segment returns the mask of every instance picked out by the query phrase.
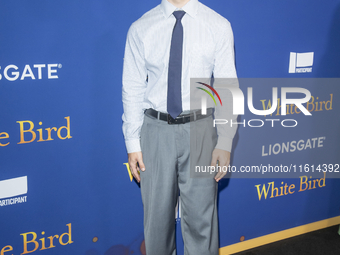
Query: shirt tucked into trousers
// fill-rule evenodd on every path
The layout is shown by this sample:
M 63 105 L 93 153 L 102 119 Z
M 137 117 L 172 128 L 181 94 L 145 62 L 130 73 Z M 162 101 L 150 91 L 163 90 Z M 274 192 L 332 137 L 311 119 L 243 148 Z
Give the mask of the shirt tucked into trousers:
M 128 33 L 124 58 L 123 79 L 123 130 L 128 153 L 142 151 L 146 171 L 141 171 L 141 189 L 144 212 L 144 230 L 146 255 L 176 255 L 175 234 L 175 209 L 179 193 L 181 197 L 181 225 L 186 255 L 218 255 L 218 225 L 216 201 L 217 197 L 217 184 L 213 177 L 207 178 L 192 178 L 190 172 L 194 166 L 210 166 L 213 149 L 218 148 L 230 151 L 233 138 L 236 128 L 232 132 L 214 128 L 212 116 L 184 124 L 169 124 L 165 121 L 157 119 L 144 113 L 149 108 L 166 113 L 167 107 L 169 58 L 172 34 L 176 20 L 173 13 L 177 9 L 166 0 L 162 0 L 161 4 L 146 13 L 131 25 Z M 183 28 L 183 48 L 181 80 L 181 98 L 183 111 L 190 112 L 190 78 L 209 78 L 213 75 L 217 78 L 236 78 L 234 59 L 233 36 L 230 24 L 226 19 L 196 0 L 191 0 L 182 8 L 185 13 L 181 21 Z M 214 102 L 208 102 L 208 107 L 212 107 Z

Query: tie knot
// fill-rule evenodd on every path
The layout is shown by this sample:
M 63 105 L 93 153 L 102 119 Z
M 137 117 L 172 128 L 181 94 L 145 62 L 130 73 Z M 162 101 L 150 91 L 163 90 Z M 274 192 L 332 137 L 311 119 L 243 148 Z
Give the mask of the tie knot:
M 181 20 L 184 15 L 185 15 L 185 11 L 174 11 L 173 14 L 177 20 Z

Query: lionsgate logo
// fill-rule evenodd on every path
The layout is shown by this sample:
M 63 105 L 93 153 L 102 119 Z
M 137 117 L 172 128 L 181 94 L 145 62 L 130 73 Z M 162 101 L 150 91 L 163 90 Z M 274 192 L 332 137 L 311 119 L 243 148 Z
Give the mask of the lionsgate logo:
M 215 105 L 221 107 L 222 111 L 230 112 L 229 116 L 231 115 L 244 115 L 245 110 L 244 107 L 244 103 L 245 99 L 242 90 L 237 86 L 229 86 L 228 83 L 217 93 L 218 88 L 215 89 L 207 84 L 200 82 L 195 82 L 201 85 L 203 85 L 211 90 L 210 92 L 205 89 L 198 87 L 196 88 L 204 91 L 206 93 L 201 94 L 201 114 L 206 115 L 208 106 L 206 94 L 209 94 Z M 309 102 L 311 95 L 310 91 L 304 88 L 296 87 L 281 87 L 281 103 L 279 107 L 282 116 L 287 115 L 287 109 L 293 105 L 305 115 L 310 116 L 312 115 L 303 104 Z M 214 118 L 213 122 L 213 126 L 222 125 L 230 125 L 230 127 L 237 125 L 252 127 L 263 127 L 267 123 L 273 127 L 277 124 L 280 123 L 282 127 L 296 127 L 299 123 L 294 119 L 256 119 L 244 120 L 241 122 L 237 122 L 234 118 L 228 119 Z M 267 109 L 259 110 L 254 107 L 253 100 L 253 87 L 247 87 L 247 105 L 250 112 L 255 115 L 262 116 L 268 116 L 275 112 L 278 107 L 278 87 L 272 87 L 272 105 Z M 232 101 L 232 109 L 223 109 L 222 101 Z M 227 89 L 231 95 L 228 100 L 224 99 L 223 95 L 226 94 Z M 217 97 L 220 103 L 220 106 L 217 104 L 211 92 L 213 92 Z M 288 93 L 293 93 L 295 98 L 288 97 Z M 299 94 L 299 98 L 295 97 Z
M 13 64 L 8 65 L 4 67 L 0 66 L 0 80 L 5 79 L 9 81 L 15 81 L 19 79 L 22 80 L 29 79 L 34 80 L 39 79 L 39 80 L 47 78 L 48 79 L 58 79 L 58 69 L 62 68 L 62 64 L 58 63 L 54 64 L 35 64 L 31 65 L 27 64 L 22 68 L 20 68 L 17 66 Z

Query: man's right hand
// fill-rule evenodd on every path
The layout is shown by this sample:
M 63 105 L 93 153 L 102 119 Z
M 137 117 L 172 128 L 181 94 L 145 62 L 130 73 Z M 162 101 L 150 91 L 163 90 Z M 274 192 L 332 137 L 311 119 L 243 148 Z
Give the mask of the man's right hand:
M 142 152 L 140 151 L 138 152 L 128 153 L 128 161 L 130 169 L 132 173 L 132 174 L 139 184 L 140 180 L 140 176 L 138 172 L 139 171 L 145 171 L 145 166 L 143 162 Z M 138 166 L 137 164 L 138 162 Z

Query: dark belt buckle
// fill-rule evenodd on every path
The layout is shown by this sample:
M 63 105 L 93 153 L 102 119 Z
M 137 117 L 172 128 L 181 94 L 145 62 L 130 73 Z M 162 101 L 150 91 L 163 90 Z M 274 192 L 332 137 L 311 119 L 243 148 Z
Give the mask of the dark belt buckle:
M 169 113 L 167 116 L 167 120 L 168 124 L 175 124 L 175 120 Z

